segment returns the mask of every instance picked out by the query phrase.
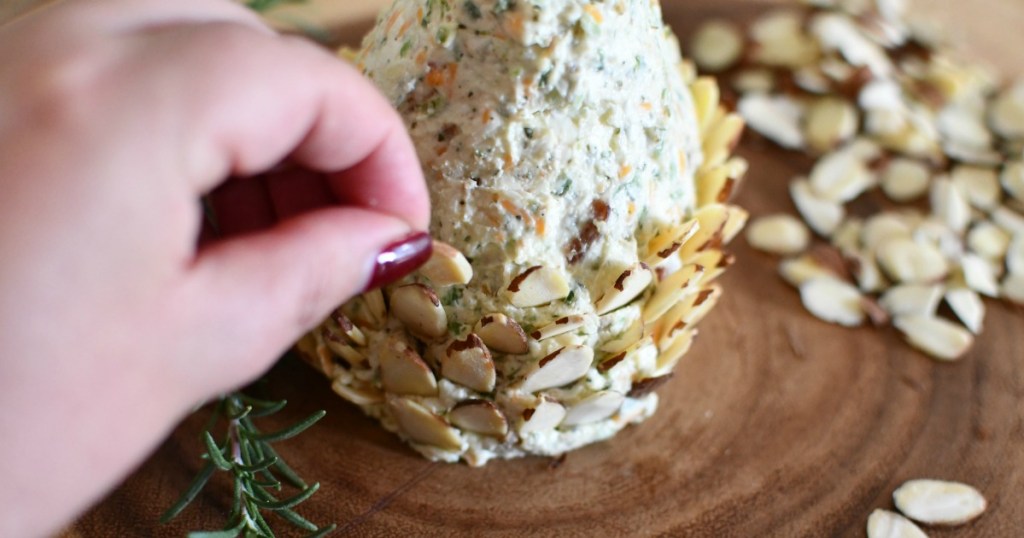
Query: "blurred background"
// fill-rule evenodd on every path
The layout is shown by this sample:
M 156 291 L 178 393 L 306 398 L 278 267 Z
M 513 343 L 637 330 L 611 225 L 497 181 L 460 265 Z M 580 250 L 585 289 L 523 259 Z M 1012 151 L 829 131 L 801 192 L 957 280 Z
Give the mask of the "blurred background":
M 1024 30 L 1024 0 L 908 0 L 914 12 L 937 21 L 952 31 L 955 39 L 973 52 L 978 54 L 1006 74 L 1018 75 L 1024 72 L 1024 52 L 1006 44 Z M 372 19 L 381 8 L 389 4 L 394 0 L 308 0 L 299 5 L 283 7 L 273 11 L 272 16 L 278 24 L 299 26 L 304 28 L 325 30 L 347 26 L 356 21 Z M 54 0 L 0 0 L 0 24 L 36 6 L 47 3 Z M 752 3 L 781 5 L 793 0 L 744 0 Z M 689 0 L 662 0 L 663 4 L 685 5 Z

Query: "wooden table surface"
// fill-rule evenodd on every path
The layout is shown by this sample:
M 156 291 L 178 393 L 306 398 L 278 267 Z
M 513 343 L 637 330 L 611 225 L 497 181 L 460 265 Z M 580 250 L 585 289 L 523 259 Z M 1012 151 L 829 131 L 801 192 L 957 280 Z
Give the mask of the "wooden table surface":
M 702 327 L 701 336 L 671 382 L 662 389 L 661 411 L 645 424 L 628 429 L 614 439 L 573 453 L 556 469 L 540 458 L 495 462 L 482 469 L 426 462 L 333 394 L 322 378 L 297 361 L 285 361 L 272 372 L 267 391 L 292 402 L 282 423 L 323 407 L 329 414 L 314 430 L 280 446 L 287 460 L 305 476 L 322 482 L 322 490 L 300 510 L 314 521 L 338 521 L 343 535 L 354 536 L 862 536 L 867 515 L 875 508 L 892 508 L 891 491 L 906 479 L 926 476 L 967 481 L 987 495 L 991 507 L 981 519 L 961 529 L 928 529 L 930 537 L 1024 537 L 1024 354 L 1020 335 L 1022 311 L 991 302 L 984 335 L 966 358 L 955 364 L 938 364 L 907 348 L 893 330 L 844 329 L 819 322 L 802 311 L 797 294 L 775 277 L 773 259 L 752 251 L 739 239 L 734 248 L 740 261 L 724 279 L 726 297 Z M 128 481 L 68 531 L 67 536 L 174 536 L 221 523 L 230 493 L 224 480 L 217 480 L 175 523 L 161 528 L 155 520 L 186 486 L 199 465 L 201 414 L 188 418 Z M 1024 0 L 917 0 L 915 10 L 954 23 L 972 51 L 1006 72 L 1018 73 L 1024 64 Z M 807 160 L 747 141 L 740 150 L 752 161 L 752 172 L 737 201 L 756 214 L 792 209 L 784 189 L 789 177 L 806 169 Z M 774 2 L 754 0 L 664 0 L 667 20 L 683 35 L 708 16 L 746 17 Z M 348 41 L 359 39 L 352 21 L 364 20 L 388 0 L 314 0 L 310 6 L 280 16 L 348 29 Z M 0 21 L 12 16 L 33 2 L 0 0 Z

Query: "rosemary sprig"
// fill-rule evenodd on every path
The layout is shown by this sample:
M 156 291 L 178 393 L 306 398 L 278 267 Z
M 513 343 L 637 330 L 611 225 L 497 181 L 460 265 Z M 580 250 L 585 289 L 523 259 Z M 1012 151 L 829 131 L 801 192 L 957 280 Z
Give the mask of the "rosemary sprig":
M 252 419 L 271 415 L 283 409 L 287 401 L 265 401 L 237 392 L 224 396 L 214 407 L 213 415 L 202 436 L 206 451 L 202 458 L 207 461 L 182 497 L 161 517 L 161 522 L 166 523 L 182 512 L 196 497 L 217 470 L 229 473 L 234 481 L 232 510 L 223 530 L 190 533 L 188 538 L 233 538 L 238 536 L 272 538 L 274 533 L 264 516 L 264 512 L 274 512 L 297 528 L 310 532 L 309 537 L 322 537 L 335 530 L 336 525 L 320 527 L 307 520 L 292 509 L 311 497 L 319 488 L 319 482 L 309 486 L 286 464 L 272 447 L 272 443 L 291 438 L 306 430 L 325 415 L 325 411 L 318 411 L 300 422 L 279 431 L 264 433 L 255 426 Z M 282 480 L 299 489 L 298 494 L 280 500 L 272 491 L 281 492 Z M 211 432 L 221 417 L 226 420 L 225 435 L 220 443 Z

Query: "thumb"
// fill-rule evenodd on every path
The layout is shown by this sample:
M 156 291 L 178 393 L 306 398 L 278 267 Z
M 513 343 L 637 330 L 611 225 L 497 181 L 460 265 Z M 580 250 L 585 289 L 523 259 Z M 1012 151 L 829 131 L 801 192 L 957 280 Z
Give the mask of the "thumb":
M 195 355 L 205 358 L 199 382 L 211 390 L 223 390 L 247 382 L 265 370 L 290 345 L 329 314 L 331 310 L 359 292 L 391 282 L 412 271 L 428 259 L 431 252 L 431 240 L 425 232 L 411 230 L 405 222 L 394 217 L 358 208 L 328 208 L 309 213 L 281 223 L 269 230 L 225 241 L 202 251 L 191 271 L 189 304 L 194 305 L 188 313 L 196 343 L 203 346 Z

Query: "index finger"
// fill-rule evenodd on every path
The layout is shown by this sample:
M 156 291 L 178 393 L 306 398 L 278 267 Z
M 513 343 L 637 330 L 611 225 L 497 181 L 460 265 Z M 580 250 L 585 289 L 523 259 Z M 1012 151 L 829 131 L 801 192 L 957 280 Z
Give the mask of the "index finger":
M 348 203 L 399 217 L 418 229 L 425 229 L 429 222 L 429 199 L 415 150 L 397 113 L 371 83 L 349 65 L 302 39 L 263 34 L 240 25 L 216 23 L 198 26 L 184 25 L 161 29 L 155 43 L 139 59 L 141 68 L 152 72 L 135 78 L 155 87 L 141 90 L 179 96 L 184 101 L 181 139 L 185 142 L 186 170 L 197 192 L 207 192 L 228 176 L 251 176 L 265 171 L 286 158 L 302 166 L 325 173 L 345 173 L 338 197 Z

